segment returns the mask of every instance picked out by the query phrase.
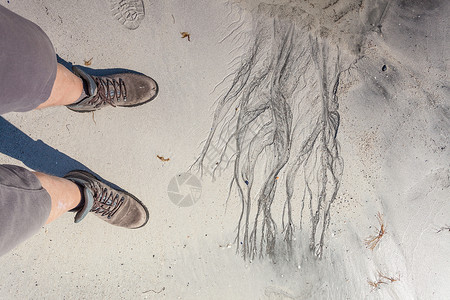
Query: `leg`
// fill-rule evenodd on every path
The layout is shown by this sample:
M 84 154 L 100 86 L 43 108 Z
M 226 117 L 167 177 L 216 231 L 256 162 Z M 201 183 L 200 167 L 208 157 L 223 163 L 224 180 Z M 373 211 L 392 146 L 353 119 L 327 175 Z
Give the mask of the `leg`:
M 123 73 L 100 76 L 93 76 L 89 75 L 79 68 L 74 68 L 75 74 L 56 62 L 56 56 L 53 46 L 47 35 L 35 24 L 23 18 L 0 5 L 0 53 L 2 54 L 0 64 L 0 115 L 9 112 L 23 112 L 46 107 L 64 105 L 75 111 L 82 112 L 93 111 L 109 105 L 129 107 L 144 104 L 154 99 L 158 93 L 158 85 L 153 79 L 142 74 L 130 73 Z M 86 91 L 82 90 L 84 85 Z
M 79 69 L 74 69 L 76 75 L 57 63 L 53 46 L 45 33 L 35 24 L 19 16 L 0 5 L 0 53 L 2 54 L 0 62 L 0 114 L 11 112 L 22 112 L 51 106 L 75 104 L 67 107 L 76 111 L 93 111 L 106 105 L 121 106 L 136 106 L 153 100 L 158 92 L 158 86 L 154 80 L 144 75 L 125 73 L 106 76 L 91 76 Z M 0 165 L 0 256 L 37 232 L 43 224 L 51 222 L 65 212 L 75 208 L 76 212 L 75 221 L 79 222 L 91 211 L 110 224 L 127 228 L 140 228 L 147 223 L 149 214 L 147 208 L 134 196 L 124 191 L 116 190 L 96 178 L 92 174 L 82 171 L 71 171 L 64 179 L 37 172 L 33 173 L 21 167 L 8 165 Z M 83 88 L 83 80 L 87 88 L 86 94 Z
M 39 26 L 29 21 L 0 5 L 0 59 L 0 101 L 0 115 L 9 112 L 24 112 L 34 109 L 49 98 L 56 78 L 57 66 L 56 55 L 52 44 L 48 37 Z
M 89 75 L 79 68 L 74 68 L 76 75 L 58 63 L 57 68 L 56 78 L 49 98 L 38 106 L 37 109 L 55 106 L 61 106 L 65 105 L 75 111 L 79 111 L 83 112 L 96 110 L 106 105 L 119 106 L 135 106 L 144 104 L 154 99 L 158 92 L 158 84 L 152 79 L 142 74 L 126 73 L 115 74 L 107 76 L 93 76 Z M 84 84 L 88 91 L 84 92 Z
M 17 245 L 38 232 L 41 226 L 52 221 L 64 213 L 76 207 L 81 202 L 81 195 L 78 186 L 74 183 L 68 180 L 40 173 L 33 173 L 21 167 L 9 165 L 0 165 L 0 256 L 17 246 Z
M 60 64 L 58 64 L 57 69 L 56 78 L 49 98 L 45 102 L 40 104 L 37 108 L 38 109 L 44 108 L 52 106 L 68 105 L 73 103 L 78 100 L 82 93 L 83 88 L 83 84 L 81 79 L 70 71 Z
M 39 180 L 42 186 L 49 194 L 51 198 L 51 210 L 48 218 L 46 224 L 50 223 L 63 214 L 76 207 L 80 203 L 81 199 L 81 195 L 80 190 L 76 184 L 66 179 L 53 176 L 38 172 L 34 172 L 34 174 Z
M 131 229 L 139 228 L 143 226 L 147 223 L 149 216 L 148 210 L 139 199 L 127 192 L 115 189 L 103 182 L 99 180 L 88 171 L 70 171 L 64 178 L 57 177 L 38 172 L 33 173 L 37 178 L 42 186 L 47 192 L 51 199 L 51 210 L 45 224 L 48 224 L 66 212 L 73 210 L 78 212 L 75 216 L 75 222 L 78 223 L 90 212 L 94 213 L 99 217 L 110 224 Z
M 99 180 L 91 174 L 85 171 L 72 171 L 63 178 L 53 176 L 38 172 L 31 172 L 21 167 L 9 165 L 0 165 L 0 256 L 6 253 L 28 238 L 37 233 L 41 226 L 51 222 L 66 212 L 74 209 L 78 212 L 75 217 L 75 222 L 81 221 L 87 213 L 91 212 L 106 222 L 118 226 L 133 229 L 139 228 L 145 225 L 149 218 L 148 210 L 142 202 L 130 193 L 112 188 Z
M 45 189 L 43 189 L 37 177 L 29 171 L 21 167 L 8 165 L 0 165 L 0 256 L 12 249 L 16 246 L 36 233 L 47 220 L 51 209 L 51 200 L 50 196 Z
M 28 111 L 37 108 L 71 104 L 77 101 L 82 94 L 83 84 L 81 79 L 63 66 L 57 63 L 53 45 L 45 33 L 35 24 L 12 12 L 0 5 L 0 53 L 2 54 L 0 64 L 0 91 L 0 114 L 13 111 L 18 112 Z

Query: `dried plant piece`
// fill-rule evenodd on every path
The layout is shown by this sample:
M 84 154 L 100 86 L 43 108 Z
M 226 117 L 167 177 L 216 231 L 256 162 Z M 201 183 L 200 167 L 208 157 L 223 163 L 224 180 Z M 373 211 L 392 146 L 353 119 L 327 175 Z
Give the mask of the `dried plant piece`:
M 189 42 L 190 40 L 190 34 L 187 32 L 180 32 L 181 36 L 181 38 L 186 38 L 186 36 Z
M 373 281 L 368 280 L 368 284 L 374 289 L 375 289 L 379 288 L 380 284 L 384 283 L 385 282 Z
M 170 160 L 170 158 L 165 158 L 162 156 L 157 155 L 157 158 L 164 162 L 166 162 Z
M 88 60 L 84 60 L 84 65 L 86 66 L 90 66 L 92 62 L 93 58 L 92 56 L 92 58 Z
M 391 276 L 391 277 L 385 275 L 379 271 L 378 272 L 379 280 L 385 280 L 390 282 L 391 283 L 397 281 L 401 280 L 400 279 L 399 275 L 398 277 L 395 277 L 397 278 Z
M 446 225 L 446 226 L 440 228 L 436 233 L 439 233 L 443 231 L 449 231 L 450 233 L 450 226 Z
M 157 291 L 153 289 L 148 290 L 142 293 L 144 294 L 150 292 L 154 292 L 152 293 L 158 294 L 164 291 L 165 289 L 165 287 L 163 287 L 158 291 Z
M 383 236 L 386 232 L 385 229 L 385 225 L 382 216 L 383 215 L 379 212 L 378 211 L 377 218 L 380 225 L 380 228 L 377 235 L 368 237 L 365 241 L 366 246 L 371 250 L 372 250 L 376 247 Z
M 379 271 L 378 272 L 378 278 L 374 281 L 372 281 L 368 280 L 368 284 L 374 289 L 378 289 L 383 284 L 387 284 L 395 282 L 400 280 L 400 276 L 396 277 L 388 276 L 385 275 Z

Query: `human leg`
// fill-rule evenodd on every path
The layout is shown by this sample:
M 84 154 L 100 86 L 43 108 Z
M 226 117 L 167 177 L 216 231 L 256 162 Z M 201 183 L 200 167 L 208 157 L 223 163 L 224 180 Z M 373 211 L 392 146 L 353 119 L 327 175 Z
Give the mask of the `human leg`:
M 12 249 L 16 246 L 36 233 L 47 220 L 51 210 L 51 199 L 49 193 L 44 189 L 36 176 L 31 172 L 21 167 L 9 165 L 0 165 L 0 256 Z
M 0 115 L 9 112 L 22 112 L 32 110 L 49 98 L 55 81 L 57 70 L 57 66 L 56 55 L 52 44 L 48 37 L 39 26 L 0 5 L 0 100 Z
M 130 229 L 140 228 L 146 224 L 149 218 L 149 214 L 147 209 L 138 198 L 127 192 L 115 189 L 97 179 L 95 176 L 85 171 L 71 171 L 63 178 L 53 176 L 38 172 L 31 172 L 24 168 L 10 165 L 0 165 L 0 256 L 6 253 L 36 233 L 43 225 L 51 222 L 66 212 L 71 211 L 76 212 L 75 219 L 76 223 L 80 222 L 90 212 L 109 224 Z
M 51 210 L 48 218 L 46 224 L 50 223 L 63 214 L 69 211 L 75 211 L 80 212 L 75 217 L 75 223 L 80 222 L 88 212 L 93 211 L 101 218 L 113 225 L 134 229 L 144 226 L 148 220 L 148 211 L 138 198 L 127 192 L 115 189 L 100 181 L 93 175 L 86 171 L 72 171 L 62 178 L 53 176 L 38 172 L 33 172 L 40 182 L 43 188 L 47 191 L 51 198 Z
M 158 93 L 158 85 L 153 79 L 143 74 L 129 73 L 121 73 L 104 76 L 93 76 L 88 74 L 78 67 L 74 67 L 74 73 L 70 71 L 60 64 L 58 64 L 56 78 L 49 98 L 36 108 L 40 109 L 52 106 L 60 106 L 64 105 L 73 110 L 79 112 L 85 112 L 94 111 L 106 106 L 120 106 L 129 107 L 141 105 L 154 99 Z
M 103 76 L 91 76 L 79 69 L 75 75 L 61 65 L 57 64 L 54 49 L 46 34 L 35 24 L 17 15 L 0 5 L 0 81 L 0 114 L 11 112 L 22 112 L 34 109 L 73 103 L 69 108 L 76 111 L 92 111 L 108 105 L 117 106 L 136 106 L 147 102 L 155 98 L 158 92 L 158 87 L 155 81 L 146 75 L 126 73 Z M 65 179 L 52 176 L 37 172 L 33 173 L 23 168 L 16 166 L 0 165 L 0 256 L 37 232 L 42 225 L 50 222 L 65 212 L 74 209 L 78 212 L 75 217 L 76 222 L 80 221 L 91 211 L 108 223 L 128 228 L 140 228 L 148 222 L 148 212 L 144 205 L 134 196 L 126 192 L 113 189 L 101 182 L 92 175 L 81 171 L 70 172 Z
M 38 106 L 37 109 L 40 109 L 53 106 L 57 106 L 73 104 L 75 102 L 79 99 L 83 91 L 83 83 L 80 77 L 77 76 L 70 71 L 62 65 L 58 63 L 57 68 L 56 78 L 49 98 Z
M 0 5 L 0 66 L 0 115 L 10 112 L 22 112 L 53 106 L 66 105 L 72 110 L 80 112 L 93 111 L 108 105 L 130 107 L 146 103 L 154 99 L 158 93 L 158 85 L 153 79 L 143 74 L 131 73 L 123 73 L 100 76 L 89 75 L 79 68 L 75 68 L 75 74 L 61 65 L 57 64 L 55 51 L 51 42 L 48 37 L 39 26 L 29 21 Z
M 34 172 L 34 174 L 39 180 L 42 186 L 49 194 L 51 198 L 51 210 L 49 216 L 46 221 L 46 224 L 50 223 L 63 214 L 75 208 L 80 203 L 82 198 L 79 187 L 71 181 L 63 178 L 53 176 L 38 172 Z

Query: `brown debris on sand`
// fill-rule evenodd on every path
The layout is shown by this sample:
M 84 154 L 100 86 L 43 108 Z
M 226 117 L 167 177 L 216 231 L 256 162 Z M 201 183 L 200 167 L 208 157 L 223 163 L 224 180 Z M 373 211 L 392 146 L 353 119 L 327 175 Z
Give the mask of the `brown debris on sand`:
M 395 282 L 400 280 L 400 276 L 395 277 L 391 276 L 387 276 L 385 275 L 379 271 L 378 272 L 378 278 L 374 281 L 372 281 L 368 280 L 368 284 L 374 289 L 378 289 L 383 284 L 387 284 Z
M 190 40 L 190 34 L 187 32 L 180 32 L 181 36 L 181 38 L 186 38 L 186 36 L 189 42 Z
M 385 229 L 386 228 L 384 223 L 382 214 L 379 212 L 378 211 L 377 218 L 380 225 L 380 228 L 377 235 L 375 236 L 369 236 L 365 241 L 366 247 L 370 249 L 370 250 L 374 250 L 374 249 L 378 244 L 386 232 Z
M 170 161 L 170 158 L 166 158 L 163 156 L 161 156 L 157 155 L 157 158 L 164 162 Z

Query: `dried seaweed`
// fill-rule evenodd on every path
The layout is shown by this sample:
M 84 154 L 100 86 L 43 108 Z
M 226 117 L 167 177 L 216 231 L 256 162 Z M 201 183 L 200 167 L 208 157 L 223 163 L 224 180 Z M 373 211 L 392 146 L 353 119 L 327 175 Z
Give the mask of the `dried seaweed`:
M 368 280 L 368 283 L 374 290 L 379 288 L 382 286 L 380 285 L 392 283 L 400 280 L 400 276 L 395 277 L 391 276 L 387 276 L 382 273 L 379 270 L 378 272 L 378 276 L 376 280 L 374 281 Z
M 374 250 L 386 232 L 385 229 L 386 228 L 384 223 L 382 214 L 379 212 L 378 211 L 377 217 L 380 227 L 377 234 L 373 236 L 369 236 L 365 241 L 366 246 L 371 250 Z

